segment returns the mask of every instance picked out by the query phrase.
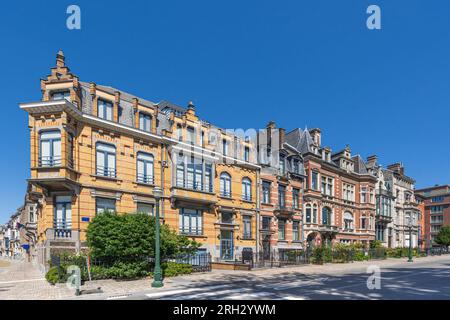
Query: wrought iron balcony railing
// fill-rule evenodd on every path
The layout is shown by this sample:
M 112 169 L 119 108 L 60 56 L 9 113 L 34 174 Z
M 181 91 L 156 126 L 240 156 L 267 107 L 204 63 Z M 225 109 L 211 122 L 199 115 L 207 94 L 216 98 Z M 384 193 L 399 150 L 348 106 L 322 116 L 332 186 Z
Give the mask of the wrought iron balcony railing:
M 137 177 L 137 182 L 145 184 L 154 184 L 154 177 L 151 175 L 138 174 Z
M 208 184 L 210 185 L 204 183 L 191 181 L 189 180 L 177 179 L 176 182 L 176 186 L 182 188 L 198 191 L 209 192 L 213 192 L 213 189 L 211 184 Z
M 96 172 L 97 175 L 111 178 L 116 178 L 116 169 L 112 167 L 108 167 L 100 166 L 97 165 Z
M 41 167 L 56 167 L 61 166 L 61 156 L 40 156 L 38 159 L 38 166 Z
M 250 195 L 245 194 L 243 195 L 242 196 L 242 200 L 247 201 L 252 201 L 252 196 Z

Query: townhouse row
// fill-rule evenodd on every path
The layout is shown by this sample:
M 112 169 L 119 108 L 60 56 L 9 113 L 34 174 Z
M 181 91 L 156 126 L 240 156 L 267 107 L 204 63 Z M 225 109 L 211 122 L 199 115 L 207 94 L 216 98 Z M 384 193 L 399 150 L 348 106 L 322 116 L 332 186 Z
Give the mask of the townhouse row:
M 81 81 L 66 67 L 64 54 L 60 51 L 50 75 L 41 80 L 42 101 L 20 104 L 28 114 L 28 125 L 30 133 L 30 178 L 28 182 L 29 207 L 35 212 L 34 238 L 29 250 L 42 262 L 46 262 L 55 250 L 83 250 L 86 246 L 86 228 L 96 215 L 108 209 L 123 213 L 144 212 L 153 216 L 156 202 L 160 201 L 160 213 L 162 222 L 202 244 L 201 251 L 210 253 L 215 261 L 225 262 L 240 259 L 243 250 L 250 251 L 262 257 L 269 256 L 273 252 L 283 254 L 291 250 L 306 250 L 318 245 L 331 245 L 336 242 L 369 244 L 376 239 L 389 247 L 419 245 L 421 213 L 414 195 L 414 180 L 406 175 L 401 163 L 382 168 L 374 155 L 365 160 L 353 154 L 348 146 L 336 153 L 321 144 L 321 129 L 295 129 L 288 132 L 271 122 L 262 130 L 225 130 L 199 118 L 193 103 L 184 108 L 166 101 L 155 103 L 111 87 Z M 161 200 L 155 198 L 155 189 L 162 192 Z M 409 239 L 408 228 L 413 228 Z

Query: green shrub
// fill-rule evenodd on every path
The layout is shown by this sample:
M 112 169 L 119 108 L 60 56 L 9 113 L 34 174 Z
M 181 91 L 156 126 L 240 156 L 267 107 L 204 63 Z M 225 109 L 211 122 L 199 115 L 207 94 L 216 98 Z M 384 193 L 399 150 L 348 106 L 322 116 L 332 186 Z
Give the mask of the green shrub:
M 364 250 L 358 249 L 360 250 L 354 250 L 353 257 L 353 261 L 364 261 L 369 260 L 369 255 L 366 255 L 366 251 Z
M 322 246 L 320 247 L 315 247 L 313 250 L 311 258 L 313 264 L 320 264 L 332 262 L 332 252 L 331 248 L 330 248 Z
M 57 284 L 55 283 L 61 282 L 60 275 L 60 269 L 57 267 L 51 267 L 45 276 L 46 280 L 53 285 Z
M 192 265 L 188 264 L 179 263 L 173 262 L 166 262 L 162 264 L 163 277 L 170 277 L 187 274 L 191 274 L 192 272 Z

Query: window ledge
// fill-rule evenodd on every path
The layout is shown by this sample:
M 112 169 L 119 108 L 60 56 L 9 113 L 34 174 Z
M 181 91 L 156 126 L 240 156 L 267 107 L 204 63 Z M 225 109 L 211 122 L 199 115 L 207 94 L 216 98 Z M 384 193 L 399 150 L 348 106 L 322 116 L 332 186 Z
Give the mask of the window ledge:
M 233 200 L 233 198 L 231 197 L 220 195 L 219 194 L 219 198 L 221 198 L 227 200 Z
M 133 183 L 137 185 L 149 187 L 155 187 L 155 184 L 153 183 L 146 183 L 134 181 Z
M 241 199 L 242 202 L 247 203 L 253 204 L 256 203 L 252 200 Z
M 117 178 L 104 176 L 98 175 L 93 174 L 93 175 L 90 176 L 97 179 L 110 180 L 108 181 L 122 182 L 122 180 Z
M 205 235 L 188 234 L 183 233 L 179 233 L 179 235 L 180 235 L 193 238 L 207 238 L 207 236 Z

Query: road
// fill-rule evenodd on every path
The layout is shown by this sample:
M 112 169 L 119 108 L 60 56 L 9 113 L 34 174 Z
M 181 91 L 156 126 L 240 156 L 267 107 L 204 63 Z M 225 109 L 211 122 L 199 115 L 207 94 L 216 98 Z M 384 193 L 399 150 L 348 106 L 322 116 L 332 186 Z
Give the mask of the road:
M 294 268 L 272 269 L 249 272 L 214 272 L 202 275 L 174 278 L 168 281 L 169 288 L 156 289 L 117 296 L 95 296 L 85 298 L 118 300 L 123 299 L 143 300 L 147 299 L 190 300 L 215 299 L 236 300 L 279 300 L 340 299 L 344 300 L 357 299 L 370 300 L 387 299 L 450 299 L 450 256 L 443 256 L 422 258 L 409 263 L 404 260 L 375 261 L 342 265 L 310 266 L 302 266 Z M 368 276 L 367 269 L 370 265 L 375 265 L 381 269 L 380 289 L 370 290 L 367 285 Z

